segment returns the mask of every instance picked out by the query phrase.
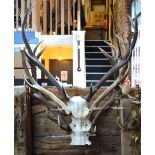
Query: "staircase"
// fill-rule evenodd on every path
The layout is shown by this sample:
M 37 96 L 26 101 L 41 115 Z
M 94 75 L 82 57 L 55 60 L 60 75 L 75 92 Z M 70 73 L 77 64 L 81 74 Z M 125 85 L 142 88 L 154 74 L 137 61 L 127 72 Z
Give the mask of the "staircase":
M 103 40 L 86 40 L 85 43 L 85 50 L 86 68 L 86 85 L 88 88 L 91 84 L 94 85 L 101 79 L 101 77 L 105 75 L 112 66 L 111 65 L 108 59 L 102 54 L 98 48 L 99 46 L 111 55 L 112 54 L 111 49 Z M 105 87 L 110 85 L 114 80 L 113 76 L 112 76 L 102 85 L 105 86 Z

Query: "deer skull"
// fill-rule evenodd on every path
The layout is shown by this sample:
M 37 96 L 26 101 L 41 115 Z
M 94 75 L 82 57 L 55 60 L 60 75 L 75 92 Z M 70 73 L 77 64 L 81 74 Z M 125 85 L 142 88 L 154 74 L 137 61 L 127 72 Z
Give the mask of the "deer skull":
M 71 145 L 83 145 L 87 144 L 90 145 L 91 143 L 88 138 L 89 138 L 89 131 L 91 127 L 91 122 L 90 122 L 88 117 L 89 111 L 86 100 L 79 96 L 73 96 L 69 101 L 67 105 L 70 110 L 72 114 L 72 124 L 71 122 L 70 127 L 72 130 L 71 136 L 72 140 Z
M 30 82 L 25 79 L 25 83 L 32 89 L 36 91 L 32 91 L 29 94 L 30 96 L 38 100 L 48 108 L 46 109 L 61 107 L 62 110 L 59 111 L 59 114 L 63 116 L 61 117 L 63 124 L 59 124 L 64 130 L 69 131 L 71 130 L 71 145 L 86 145 L 84 144 L 90 145 L 91 143 L 89 139 L 91 127 L 92 129 L 96 124 L 106 106 L 113 102 L 115 97 L 115 90 L 125 78 L 127 76 L 129 69 L 129 65 L 128 63 L 131 57 L 132 51 L 135 45 L 137 38 L 138 30 L 137 19 L 135 25 L 135 32 L 133 36 L 129 41 L 129 46 L 126 46 L 125 42 L 126 54 L 123 56 L 121 56 L 121 52 L 114 47 L 111 43 L 106 42 L 112 48 L 114 52 L 113 56 L 108 55 L 105 51 L 100 48 L 101 52 L 108 58 L 111 63 L 113 67 L 101 78 L 97 84 L 90 88 L 89 93 L 84 97 L 79 96 L 75 96 L 71 98 L 69 96 L 63 87 L 43 65 L 39 60 L 39 58 L 43 52 L 42 50 L 39 54 L 35 54 L 37 49 L 41 43 L 41 42 L 35 47 L 33 52 L 29 44 L 25 34 L 25 28 L 27 20 L 27 17 L 32 9 L 28 9 L 24 18 L 22 26 L 22 34 L 26 49 L 27 50 L 21 50 L 22 56 L 22 61 L 23 67 L 28 78 L 29 78 Z M 49 80 L 59 91 L 63 97 L 67 104 L 62 101 L 56 96 L 51 92 L 47 90 L 41 86 L 36 82 L 36 68 L 38 68 L 47 76 Z M 91 107 L 87 107 L 92 97 L 108 78 L 115 73 L 115 81 L 108 87 L 106 89 L 93 103 Z M 113 93 L 105 103 L 101 106 L 99 111 L 98 111 L 96 116 L 90 121 L 89 119 L 93 112 L 94 107 L 97 107 L 98 105 L 109 93 Z M 72 121 L 70 125 L 66 123 L 63 113 L 71 116 Z M 29 71 L 26 64 L 27 61 L 31 67 L 31 74 Z M 62 125 L 65 124 L 65 126 Z

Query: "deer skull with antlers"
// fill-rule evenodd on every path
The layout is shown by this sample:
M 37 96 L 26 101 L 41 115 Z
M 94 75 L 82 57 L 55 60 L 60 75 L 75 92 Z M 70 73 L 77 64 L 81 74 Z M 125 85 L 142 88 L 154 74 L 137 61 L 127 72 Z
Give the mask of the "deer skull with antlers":
M 91 143 L 89 140 L 90 133 L 94 128 L 101 115 L 105 108 L 111 104 L 115 100 L 116 89 L 125 78 L 127 76 L 130 67 L 128 61 L 129 63 L 132 53 L 132 51 L 135 45 L 137 37 L 137 20 L 135 26 L 135 32 L 133 36 L 128 43 L 123 42 L 118 36 L 117 39 L 125 45 L 126 51 L 125 55 L 122 56 L 120 51 L 116 49 L 117 48 L 107 41 L 107 44 L 112 48 L 113 52 L 113 56 L 108 55 L 103 49 L 99 48 L 104 55 L 108 58 L 112 65 L 112 68 L 101 78 L 97 84 L 91 87 L 87 95 L 83 97 L 79 96 L 75 96 L 71 98 L 67 93 L 64 88 L 43 65 L 39 60 L 39 56 L 40 57 L 44 50 L 36 54 L 36 52 L 41 42 L 35 47 L 33 52 L 29 44 L 25 34 L 25 28 L 28 15 L 31 13 L 31 9 L 28 9 L 24 18 L 22 25 L 22 34 L 26 49 L 22 50 L 21 49 L 23 67 L 25 71 L 26 76 L 28 77 L 29 81 L 25 78 L 25 82 L 31 89 L 30 96 L 38 100 L 48 108 L 48 109 L 53 108 L 61 107 L 59 111 L 59 115 L 62 115 L 61 120 L 59 124 L 61 128 L 67 131 L 70 131 L 72 140 L 71 145 L 86 145 L 86 144 L 90 145 Z M 56 87 L 61 94 L 65 102 L 62 101 L 56 96 L 54 94 L 38 84 L 36 81 L 36 67 L 40 69 L 48 78 L 51 83 Z M 89 108 L 88 104 L 96 92 L 111 75 L 115 75 L 115 81 L 108 87 L 105 90 Z M 97 107 L 102 100 L 111 93 L 109 98 L 99 109 L 99 110 L 93 119 L 90 122 L 90 116 L 92 116 L 95 107 Z M 71 124 L 68 124 L 65 119 L 66 115 L 70 116 L 72 120 Z M 31 65 L 31 74 L 27 68 L 27 62 Z

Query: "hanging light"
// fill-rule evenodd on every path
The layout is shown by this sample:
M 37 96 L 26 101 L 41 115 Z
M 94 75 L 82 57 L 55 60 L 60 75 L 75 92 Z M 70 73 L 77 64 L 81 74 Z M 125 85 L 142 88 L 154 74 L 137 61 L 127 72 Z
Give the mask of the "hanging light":
M 59 55 L 58 60 L 60 60 L 61 62 L 62 59 L 61 55 Z

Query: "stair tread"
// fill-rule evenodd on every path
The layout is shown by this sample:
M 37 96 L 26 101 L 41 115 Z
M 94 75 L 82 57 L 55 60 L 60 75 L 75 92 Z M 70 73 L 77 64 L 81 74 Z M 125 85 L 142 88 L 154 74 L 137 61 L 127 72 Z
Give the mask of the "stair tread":
M 86 82 L 98 82 L 100 80 L 86 80 Z M 105 80 L 108 82 L 114 82 L 114 80 Z
M 85 47 L 106 47 L 110 48 L 111 47 L 107 45 L 101 46 L 96 46 L 94 45 L 90 46 L 86 45 Z
M 111 42 L 108 40 L 86 40 L 85 43 L 85 53 L 86 71 L 86 85 L 88 86 L 92 84 L 93 85 L 95 85 L 102 77 L 103 76 L 107 73 L 112 66 L 109 61 L 106 57 L 100 50 L 98 47 L 100 47 L 104 49 L 108 54 L 112 55 L 112 51 L 111 47 L 104 41 Z M 112 75 L 108 80 L 107 79 L 103 85 L 104 87 L 107 86 L 111 85 L 112 82 L 114 82 L 113 77 Z
M 106 74 L 106 72 L 88 72 L 85 74 Z
M 86 65 L 86 67 L 112 67 L 112 65 Z
M 93 41 L 98 42 L 100 41 L 104 42 L 105 41 L 110 42 L 110 40 L 85 40 L 85 42 Z
M 98 51 L 94 51 L 96 52 L 92 51 L 94 52 L 88 51 L 84 52 L 87 53 L 101 53 L 102 55 L 102 52 Z M 111 52 L 106 52 L 109 53 L 113 53 Z
M 93 60 L 91 61 L 96 60 L 109 60 L 106 58 L 85 58 L 85 60 Z

